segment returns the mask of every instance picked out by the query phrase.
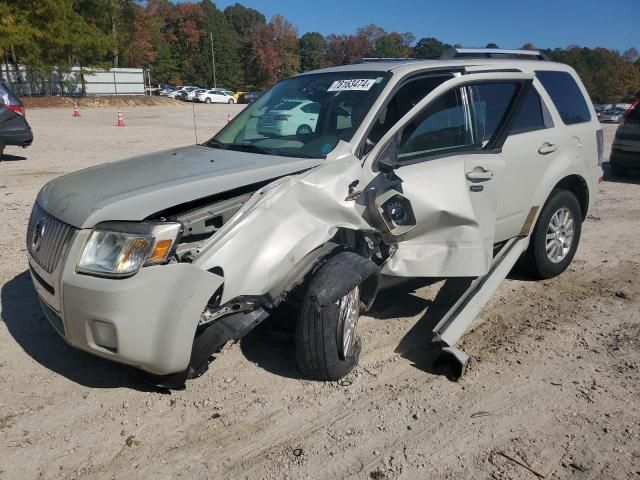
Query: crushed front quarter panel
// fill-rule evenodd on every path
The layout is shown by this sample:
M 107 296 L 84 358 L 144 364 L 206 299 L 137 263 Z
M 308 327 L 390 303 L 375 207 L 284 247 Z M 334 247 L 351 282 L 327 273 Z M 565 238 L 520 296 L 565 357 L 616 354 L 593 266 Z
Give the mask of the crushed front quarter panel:
M 348 144 L 341 143 L 321 166 L 304 173 L 281 180 L 276 187 L 254 193 L 255 206 L 241 221 L 228 230 L 215 235 L 204 245 L 194 264 L 206 270 L 218 267 L 224 272 L 225 284 L 221 304 L 240 295 L 260 296 L 266 294 L 282 283 L 290 272 L 305 256 L 331 239 L 339 228 L 358 230 L 372 230 L 363 218 L 364 207 L 351 200 L 345 200 L 349 193 L 349 185 L 360 178 L 362 170 L 359 160 L 350 153 Z

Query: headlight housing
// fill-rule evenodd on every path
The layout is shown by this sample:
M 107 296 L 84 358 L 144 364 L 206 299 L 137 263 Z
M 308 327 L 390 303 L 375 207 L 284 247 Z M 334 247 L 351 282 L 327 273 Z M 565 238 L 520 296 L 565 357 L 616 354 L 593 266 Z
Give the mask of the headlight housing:
M 170 258 L 182 227 L 180 223 L 174 222 L 143 222 L 139 223 L 119 222 L 106 222 L 96 226 L 91 233 L 85 245 L 76 269 L 78 272 L 97 276 L 114 277 L 127 277 L 133 275 L 144 266 L 164 263 Z

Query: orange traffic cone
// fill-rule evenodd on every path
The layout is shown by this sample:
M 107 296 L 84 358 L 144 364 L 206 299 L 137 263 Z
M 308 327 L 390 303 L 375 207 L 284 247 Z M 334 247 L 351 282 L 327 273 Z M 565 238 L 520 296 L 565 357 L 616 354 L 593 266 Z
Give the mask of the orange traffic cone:
M 120 108 L 118 108 L 117 126 L 120 127 L 124 127 L 125 125 L 122 113 Z
M 77 102 L 74 102 L 74 106 L 73 117 L 80 117 L 80 111 Z

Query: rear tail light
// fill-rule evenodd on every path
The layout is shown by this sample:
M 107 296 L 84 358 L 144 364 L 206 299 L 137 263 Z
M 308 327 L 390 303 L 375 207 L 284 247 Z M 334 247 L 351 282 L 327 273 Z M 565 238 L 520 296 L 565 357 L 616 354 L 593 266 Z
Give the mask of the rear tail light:
M 602 165 L 603 161 L 604 148 L 603 135 L 603 131 L 604 130 L 600 129 L 596 131 L 597 148 L 598 152 L 598 165 Z
M 26 117 L 26 113 L 25 109 L 23 105 L 8 105 L 7 108 L 12 111 L 24 117 Z
M 623 126 L 627 118 L 634 110 L 635 109 L 640 108 L 640 100 L 638 101 L 637 101 L 626 110 L 623 115 L 620 124 Z
M 274 119 L 277 120 L 288 120 L 288 118 L 292 115 L 285 114 L 281 114 L 283 115 L 278 115 L 274 116 Z

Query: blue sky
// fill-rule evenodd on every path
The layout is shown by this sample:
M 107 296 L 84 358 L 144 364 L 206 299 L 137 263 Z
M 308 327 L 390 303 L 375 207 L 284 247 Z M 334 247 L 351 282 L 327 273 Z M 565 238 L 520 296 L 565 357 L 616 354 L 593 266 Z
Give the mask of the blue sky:
M 640 0 L 537 0 L 525 2 L 521 0 L 304 0 L 293 1 L 273 0 L 213 0 L 220 9 L 238 2 L 263 12 L 268 20 L 274 13 L 281 13 L 298 28 L 300 34 L 310 31 L 318 31 L 323 34 L 336 33 L 353 33 L 360 26 L 372 23 L 382 26 L 387 31 L 412 32 L 416 37 L 433 36 L 448 43 L 459 43 L 467 47 L 482 46 L 492 41 L 504 48 L 516 48 L 529 41 L 540 48 L 563 47 L 573 44 L 590 47 L 602 46 L 622 50 L 634 46 L 640 50 Z

